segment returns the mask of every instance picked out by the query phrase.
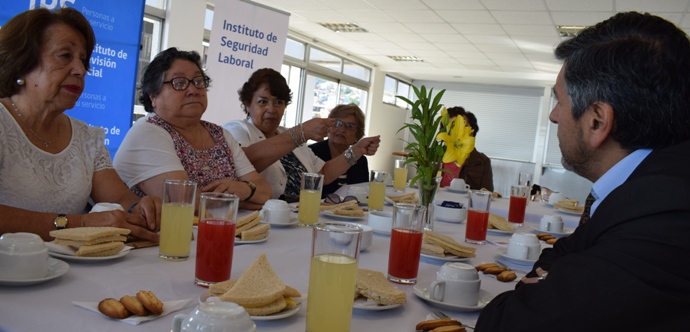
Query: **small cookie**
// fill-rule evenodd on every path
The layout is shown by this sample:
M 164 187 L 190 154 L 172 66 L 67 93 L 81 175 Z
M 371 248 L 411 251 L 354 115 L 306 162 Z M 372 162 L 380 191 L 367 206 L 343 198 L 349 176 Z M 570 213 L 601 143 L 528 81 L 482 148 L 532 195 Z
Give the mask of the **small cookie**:
M 551 244 L 552 245 L 556 243 L 558 239 L 556 238 L 552 238 L 547 240 L 546 241 L 547 244 Z
M 416 326 L 416 330 L 426 330 L 424 331 L 432 330 L 439 327 L 452 325 L 461 326 L 460 322 L 454 319 L 437 319 L 433 320 L 429 320 L 423 321 L 417 324 Z
M 98 310 L 105 315 L 111 318 L 116 319 L 123 319 L 128 317 L 132 314 L 125 307 L 121 302 L 113 298 L 107 298 L 99 302 L 98 306 Z
M 119 300 L 125 307 L 129 311 L 134 314 L 138 316 L 147 316 L 150 314 L 147 310 L 139 300 L 137 297 L 133 296 L 125 295 Z
M 142 303 L 142 305 L 152 313 L 156 315 L 159 315 L 163 313 L 163 304 L 151 291 L 140 290 L 136 295 L 137 299 Z
M 444 326 L 436 328 L 432 330 L 429 331 L 431 332 L 466 332 L 465 328 L 459 325 L 447 325 L 449 326 Z
M 514 272 L 510 271 L 503 271 L 497 276 L 497 280 L 504 282 L 507 282 L 515 280 L 517 277 L 517 276 Z
M 484 271 L 488 268 L 496 267 L 500 267 L 495 263 L 485 263 L 475 266 L 475 269 L 478 271 Z
M 498 266 L 500 267 L 492 267 L 488 268 L 483 271 L 484 274 L 492 274 L 497 275 L 507 270 L 506 268 L 502 267 Z
M 545 233 L 539 233 L 536 235 L 539 240 L 545 240 L 545 238 L 548 238 L 553 237 L 549 234 Z

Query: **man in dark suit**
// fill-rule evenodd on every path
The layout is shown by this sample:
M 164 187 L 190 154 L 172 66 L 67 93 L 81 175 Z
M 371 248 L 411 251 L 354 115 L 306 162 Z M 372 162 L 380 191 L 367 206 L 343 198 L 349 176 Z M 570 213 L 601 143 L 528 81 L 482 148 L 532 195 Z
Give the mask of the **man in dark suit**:
M 593 182 L 592 195 L 596 200 L 590 210 L 590 218 L 569 237 L 558 240 L 552 249 L 545 249 L 530 274 L 525 277 L 516 289 L 499 295 L 484 308 L 477 323 L 477 331 L 687 331 L 690 326 L 690 42 L 684 32 L 666 20 L 652 15 L 630 12 L 620 13 L 605 21 L 582 31 L 575 37 L 560 44 L 555 51 L 556 57 L 564 63 L 553 90 L 558 103 L 550 113 L 550 120 L 558 125 L 558 137 L 565 167 Z

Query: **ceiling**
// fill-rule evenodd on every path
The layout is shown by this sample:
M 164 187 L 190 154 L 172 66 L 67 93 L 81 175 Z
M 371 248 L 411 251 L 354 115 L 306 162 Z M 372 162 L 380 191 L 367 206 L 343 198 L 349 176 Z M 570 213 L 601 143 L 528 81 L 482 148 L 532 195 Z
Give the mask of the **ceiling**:
M 553 49 L 562 39 L 556 29 L 555 25 L 592 25 L 622 11 L 634 11 L 648 12 L 661 16 L 690 31 L 689 0 L 251 0 L 290 13 L 289 29 L 311 40 L 318 46 L 324 45 L 365 61 L 381 70 L 408 79 L 527 86 L 551 86 L 561 66 L 552 56 Z M 318 22 L 355 22 L 369 33 L 337 33 L 321 26 Z M 387 56 L 416 56 L 422 58 L 424 62 L 396 62 Z

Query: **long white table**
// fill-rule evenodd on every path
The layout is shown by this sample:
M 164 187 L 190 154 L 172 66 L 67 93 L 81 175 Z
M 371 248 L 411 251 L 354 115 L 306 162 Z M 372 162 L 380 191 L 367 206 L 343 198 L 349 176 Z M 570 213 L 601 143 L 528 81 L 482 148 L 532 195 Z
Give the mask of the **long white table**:
M 207 290 L 194 284 L 194 259 L 181 262 L 170 262 L 158 258 L 158 247 L 132 250 L 127 256 L 113 260 L 95 263 L 84 263 L 69 261 L 70 270 L 61 277 L 41 284 L 29 286 L 0 286 L 0 330 L 23 332 L 42 331 L 169 331 L 175 313 L 164 317 L 135 326 L 118 321 L 73 305 L 72 301 L 97 302 L 107 297 L 119 298 L 126 294 L 133 295 L 140 290 L 151 290 L 162 300 L 196 299 Z M 261 252 L 266 254 L 272 267 L 284 282 L 305 293 L 308 289 L 311 229 L 298 226 L 283 228 L 273 227 L 266 243 L 235 245 L 231 278 L 237 279 Z M 413 295 L 413 286 L 395 285 L 407 293 L 407 304 L 395 309 L 383 311 L 353 311 L 351 331 L 412 331 L 417 322 L 424 320 L 435 306 Z M 375 234 L 371 247 L 361 253 L 359 263 L 360 267 L 386 272 L 390 237 Z M 306 302 L 295 316 L 279 320 L 256 322 L 258 331 L 305 331 L 306 306 Z M 531 232 L 530 225 L 538 225 L 538 221 L 544 214 L 558 213 L 540 203 L 530 203 L 527 208 L 526 223 L 519 231 Z M 436 221 L 434 230 L 453 237 L 460 242 L 464 242 L 465 224 Z M 503 283 L 490 276 L 480 275 L 483 289 L 494 295 L 514 288 L 515 282 Z M 442 263 L 422 258 L 418 278 L 420 282 L 433 280 Z M 477 257 L 467 261 L 473 265 L 494 261 L 496 246 L 492 244 L 477 245 Z M 450 316 L 468 324 L 474 324 L 480 312 L 459 312 L 444 310 Z M 506 216 L 508 208 L 508 198 L 493 200 L 491 208 L 492 212 Z M 441 188 L 436 199 L 466 202 L 467 196 L 451 193 Z M 566 222 L 566 227 L 574 228 L 579 217 L 560 214 Z M 495 241 L 507 241 L 510 235 L 488 235 L 489 239 Z M 190 306 L 178 312 L 189 313 L 196 301 Z M 192 242 L 192 253 L 194 257 L 196 243 Z M 518 273 L 518 279 L 525 274 Z

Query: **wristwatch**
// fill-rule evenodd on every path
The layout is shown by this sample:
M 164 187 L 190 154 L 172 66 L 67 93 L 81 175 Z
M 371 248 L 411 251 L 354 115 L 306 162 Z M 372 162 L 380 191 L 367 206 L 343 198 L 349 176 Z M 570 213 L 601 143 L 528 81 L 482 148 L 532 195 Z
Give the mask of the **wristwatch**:
M 60 230 L 66 228 L 68 221 L 66 214 L 58 214 L 54 221 L 54 224 L 57 230 Z
M 250 195 L 243 201 L 248 201 L 254 194 L 256 190 L 256 187 L 254 183 L 250 181 L 241 181 L 247 184 L 251 190 L 251 191 Z
M 353 151 L 352 146 L 349 146 L 347 150 L 344 153 L 344 155 L 349 165 L 352 166 L 356 164 L 358 159 L 355 155 Z

